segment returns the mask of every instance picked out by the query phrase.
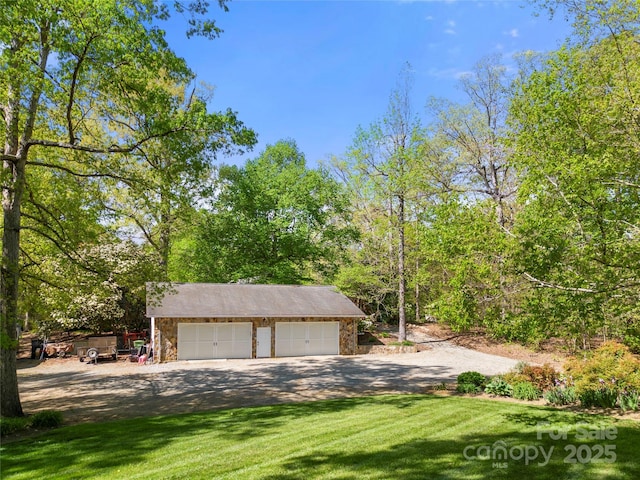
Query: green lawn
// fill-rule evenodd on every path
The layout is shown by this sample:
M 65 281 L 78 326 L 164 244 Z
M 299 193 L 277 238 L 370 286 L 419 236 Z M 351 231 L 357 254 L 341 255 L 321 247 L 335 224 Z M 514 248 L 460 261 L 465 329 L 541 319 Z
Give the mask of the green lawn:
M 518 404 L 470 398 L 419 395 L 369 397 L 159 417 L 65 427 L 27 440 L 1 445 L 1 478 L 48 479 L 78 478 L 125 479 L 299 479 L 320 478 L 343 479 L 481 479 L 485 478 L 574 479 L 640 479 L 640 422 L 626 421 Z M 506 450 L 505 459 L 489 458 Z

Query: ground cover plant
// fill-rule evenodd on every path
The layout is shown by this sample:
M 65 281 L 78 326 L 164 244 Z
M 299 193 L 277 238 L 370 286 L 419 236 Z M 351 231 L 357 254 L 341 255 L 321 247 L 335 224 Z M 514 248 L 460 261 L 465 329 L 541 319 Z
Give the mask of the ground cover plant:
M 479 372 L 472 371 L 463 372 L 457 376 L 457 385 L 456 390 L 461 393 L 479 393 L 483 391 L 487 382 L 487 378 Z
M 151 478 L 282 479 L 329 479 L 520 478 L 529 477 L 539 479 L 576 478 L 640 478 L 640 464 L 637 460 L 637 451 L 640 446 L 640 423 L 528 405 L 473 398 L 426 395 L 398 395 L 354 398 L 139 419 L 64 427 L 36 437 L 1 445 L 2 479 L 53 478 Z

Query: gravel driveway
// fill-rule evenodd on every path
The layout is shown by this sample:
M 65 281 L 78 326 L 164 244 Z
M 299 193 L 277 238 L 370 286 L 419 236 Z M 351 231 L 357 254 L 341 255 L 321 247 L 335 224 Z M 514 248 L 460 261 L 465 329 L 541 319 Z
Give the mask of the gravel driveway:
M 387 355 L 334 356 L 236 360 L 184 361 L 142 366 L 127 361 L 101 362 L 96 365 L 80 363 L 77 359 L 49 359 L 42 363 L 29 360 L 18 360 L 19 387 L 24 411 L 30 413 L 49 408 L 62 411 L 67 423 L 73 423 L 234 407 L 389 393 L 416 393 L 436 384 L 455 381 L 457 375 L 463 371 L 474 370 L 489 375 L 506 372 L 516 364 L 516 360 L 483 353 L 422 337 L 413 340 L 425 342 L 432 348 L 418 353 Z

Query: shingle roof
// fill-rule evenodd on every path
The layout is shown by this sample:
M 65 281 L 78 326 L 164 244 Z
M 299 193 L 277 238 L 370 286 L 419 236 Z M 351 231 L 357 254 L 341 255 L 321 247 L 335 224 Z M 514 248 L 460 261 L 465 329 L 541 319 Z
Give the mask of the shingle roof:
M 182 318 L 228 317 L 365 317 L 364 313 L 346 297 L 330 286 L 266 285 L 244 284 L 171 283 L 147 283 L 147 317 Z

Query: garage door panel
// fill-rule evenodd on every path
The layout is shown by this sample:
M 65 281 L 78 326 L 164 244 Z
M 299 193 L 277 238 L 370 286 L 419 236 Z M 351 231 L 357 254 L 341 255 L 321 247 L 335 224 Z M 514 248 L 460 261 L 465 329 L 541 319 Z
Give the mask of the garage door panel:
M 229 342 L 233 341 L 233 335 L 234 331 L 233 324 L 216 324 L 217 334 L 217 342 L 229 341 Z
M 178 324 L 178 338 L 185 342 L 195 342 L 198 337 L 197 329 L 190 325 L 186 324 Z
M 247 322 L 233 323 L 217 324 L 213 323 L 201 324 L 178 324 L 178 360 L 194 360 L 224 358 L 252 358 L 252 324 Z
M 291 339 L 295 341 L 296 340 L 306 340 L 307 336 L 307 325 L 300 323 L 290 323 L 289 326 L 291 333 Z
M 215 326 L 210 324 L 203 324 L 201 325 L 197 325 L 197 340 L 195 341 L 202 342 L 213 342 L 215 339 Z
M 276 356 L 326 355 L 339 353 L 339 322 L 278 322 L 276 325 Z
M 309 323 L 308 326 L 308 339 L 311 340 L 320 340 L 323 338 L 324 326 L 322 323 Z

